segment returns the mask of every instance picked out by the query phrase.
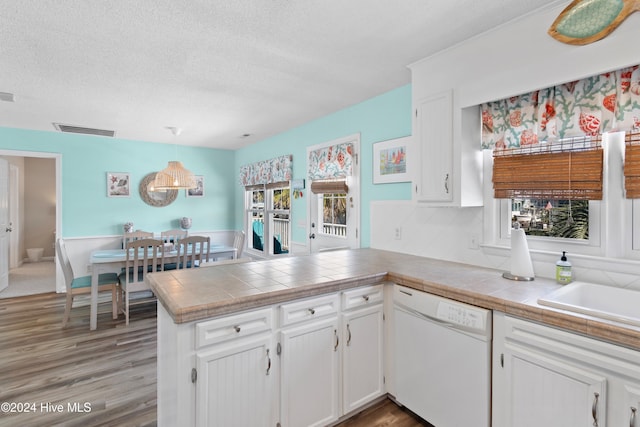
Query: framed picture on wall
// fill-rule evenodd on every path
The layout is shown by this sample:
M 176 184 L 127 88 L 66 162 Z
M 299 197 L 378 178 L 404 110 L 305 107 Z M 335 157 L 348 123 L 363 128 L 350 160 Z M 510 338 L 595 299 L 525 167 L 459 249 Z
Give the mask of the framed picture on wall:
M 107 193 L 108 197 L 130 197 L 130 173 L 112 172 L 107 172 L 107 178 L 106 176 L 107 186 Z
M 204 197 L 204 176 L 197 175 L 195 176 L 196 182 L 196 187 L 194 188 L 185 190 L 186 197 Z
M 378 184 L 385 183 L 406 182 L 411 180 L 410 172 L 411 136 L 379 142 L 373 144 L 373 183 Z

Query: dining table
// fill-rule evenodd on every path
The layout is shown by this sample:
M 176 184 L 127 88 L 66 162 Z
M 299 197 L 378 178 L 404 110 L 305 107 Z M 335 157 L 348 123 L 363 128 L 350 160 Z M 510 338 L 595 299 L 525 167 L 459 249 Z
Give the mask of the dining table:
M 105 273 L 120 273 L 125 266 L 127 257 L 126 249 L 101 249 L 92 251 L 90 255 L 91 275 L 90 319 L 90 330 L 96 330 L 97 326 L 98 280 L 99 275 Z M 231 246 L 211 244 L 209 247 L 208 261 L 213 261 L 225 257 L 237 258 L 237 249 Z M 164 251 L 164 263 L 178 262 L 178 252 L 175 248 Z

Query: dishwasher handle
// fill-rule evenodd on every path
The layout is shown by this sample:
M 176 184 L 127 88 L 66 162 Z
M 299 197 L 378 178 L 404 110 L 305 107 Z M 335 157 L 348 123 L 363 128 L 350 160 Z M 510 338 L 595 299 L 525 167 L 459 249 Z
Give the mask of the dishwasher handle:
M 427 314 L 413 309 L 402 305 L 397 306 L 401 308 L 406 311 L 415 315 L 426 319 L 440 324 L 444 326 L 457 329 L 461 326 Z M 401 290 L 400 292 L 406 293 L 410 295 L 410 294 Z

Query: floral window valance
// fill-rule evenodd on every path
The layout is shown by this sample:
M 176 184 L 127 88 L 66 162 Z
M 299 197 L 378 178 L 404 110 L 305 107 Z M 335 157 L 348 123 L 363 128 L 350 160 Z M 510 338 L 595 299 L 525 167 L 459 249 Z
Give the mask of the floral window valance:
M 536 144 L 540 141 L 587 135 L 594 136 L 598 134 L 613 131 L 640 130 L 640 65 L 631 67 L 536 91 L 502 100 L 482 104 L 482 148 L 504 149 Z
M 353 165 L 353 143 L 348 142 L 321 148 L 310 152 L 308 162 L 308 178 L 312 180 L 343 178 L 352 175 Z
M 292 174 L 292 155 L 286 155 L 271 159 L 257 162 L 241 166 L 239 179 L 242 186 L 247 186 L 280 182 L 290 181 Z

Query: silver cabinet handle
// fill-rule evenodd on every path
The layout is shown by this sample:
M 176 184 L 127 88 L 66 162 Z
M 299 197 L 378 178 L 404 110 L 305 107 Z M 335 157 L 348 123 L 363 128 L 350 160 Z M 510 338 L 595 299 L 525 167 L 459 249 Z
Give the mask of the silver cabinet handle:
M 449 191 L 449 175 L 448 172 L 445 176 L 444 185 L 445 191 L 448 195 Z
M 311 315 L 314 315 L 315 313 L 315 309 L 313 308 L 309 308 L 308 311 Z
M 334 351 L 338 351 L 337 350 L 339 343 L 339 339 L 336 328 L 334 330 L 335 342 Z
M 635 427 L 635 418 L 637 410 L 635 407 L 630 407 L 631 412 L 630 416 L 629 427 Z
M 268 349 L 267 348 L 266 352 L 268 360 L 268 363 L 266 373 L 267 377 L 270 373 L 271 365 L 270 350 Z
M 351 336 L 350 326 L 351 325 L 347 324 L 347 334 L 348 332 L 347 344 L 345 345 L 350 346 Z
M 236 333 L 240 333 L 241 329 L 240 326 L 236 325 L 235 327 L 234 325 L 234 331 L 235 329 Z
M 369 297 L 368 295 L 364 295 L 361 297 L 365 300 L 364 301 L 368 302 L 369 301 Z
M 594 393 L 594 398 L 592 406 L 592 417 L 594 421 L 593 424 L 594 427 L 598 427 L 598 419 L 597 406 L 599 398 L 599 393 L 595 392 Z

